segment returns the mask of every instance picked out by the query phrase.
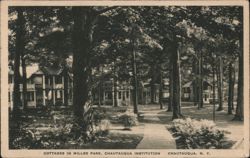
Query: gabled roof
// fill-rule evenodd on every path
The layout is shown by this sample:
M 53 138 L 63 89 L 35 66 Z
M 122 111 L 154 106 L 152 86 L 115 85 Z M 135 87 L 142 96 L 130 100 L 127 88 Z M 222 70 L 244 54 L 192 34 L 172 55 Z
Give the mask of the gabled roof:
M 182 86 L 185 88 L 188 87 L 191 87 L 192 83 L 192 81 L 188 82 Z
M 39 70 L 39 66 L 36 64 L 29 66 L 26 67 L 27 78 L 29 78 L 33 75 L 32 74 Z
M 55 68 L 43 67 L 45 68 L 41 68 L 41 69 L 45 75 L 60 75 L 62 73 L 63 69 L 61 68 Z
M 27 79 L 28 79 L 34 75 L 55 75 L 55 76 L 59 75 L 63 72 L 63 68 L 57 67 L 59 68 L 47 67 L 38 67 L 40 66 L 36 63 L 35 63 L 31 65 L 27 65 L 26 68 Z M 8 74 L 10 75 L 14 75 L 13 67 L 11 66 L 9 66 L 8 69 Z M 70 68 L 68 74 L 70 79 L 72 80 L 73 79 L 73 75 L 70 71 Z M 21 76 L 22 76 L 22 68 L 21 66 L 19 71 Z
M 39 68 L 37 64 L 34 64 L 26 66 L 26 72 L 27 78 L 29 78 L 35 73 L 40 70 L 39 69 Z M 14 72 L 11 66 L 9 66 L 8 74 L 10 75 L 14 75 Z M 22 71 L 22 67 L 20 67 L 19 72 L 21 76 L 23 75 Z
M 40 70 L 38 70 L 31 75 L 43 75 L 45 73 L 43 71 L 39 69 Z

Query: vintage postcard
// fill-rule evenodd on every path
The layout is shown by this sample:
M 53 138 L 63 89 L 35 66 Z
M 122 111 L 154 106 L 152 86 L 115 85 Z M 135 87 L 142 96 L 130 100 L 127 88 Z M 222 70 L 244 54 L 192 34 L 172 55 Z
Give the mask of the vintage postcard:
M 53 157 L 140 158 L 187 157 L 249 157 L 249 2 L 242 0 L 201 1 L 197 0 L 191 1 L 159 1 L 155 0 L 123 1 L 53 1 L 11 1 L 3 0 L 1 4 L 1 68 L 1 157 Z

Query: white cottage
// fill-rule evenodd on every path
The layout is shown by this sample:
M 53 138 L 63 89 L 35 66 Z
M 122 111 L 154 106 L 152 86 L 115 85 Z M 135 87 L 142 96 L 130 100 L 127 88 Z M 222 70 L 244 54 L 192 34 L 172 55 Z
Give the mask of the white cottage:
M 65 87 L 64 79 L 65 75 L 62 74 L 63 70 L 59 68 L 39 68 L 38 65 L 34 64 L 35 65 L 27 66 L 27 106 L 32 108 L 33 107 L 51 105 L 61 105 L 65 104 L 64 85 Z M 13 108 L 13 93 L 14 73 L 10 66 L 9 68 L 9 74 L 8 97 L 9 107 Z M 71 105 L 73 101 L 72 94 L 73 83 L 72 81 L 72 77 L 68 72 L 68 87 L 67 91 L 68 95 L 68 105 Z M 20 84 L 21 99 L 23 102 L 23 95 L 22 90 L 23 90 L 22 86 L 24 85 Z

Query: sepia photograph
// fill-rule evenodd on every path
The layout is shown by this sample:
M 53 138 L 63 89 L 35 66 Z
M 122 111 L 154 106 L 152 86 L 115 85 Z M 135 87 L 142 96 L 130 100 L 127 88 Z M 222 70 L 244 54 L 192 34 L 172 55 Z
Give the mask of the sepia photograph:
M 249 33 L 247 29 L 249 14 L 246 1 L 240 3 L 212 5 L 208 3 L 197 5 L 200 3 L 177 4 L 159 3 L 151 1 L 147 6 L 140 3 L 131 6 L 133 2 L 109 4 L 103 2 L 86 4 L 56 3 L 39 4 L 34 1 L 28 4 L 6 2 L 2 4 L 1 15 L 5 10 L 6 16 L 2 15 L 1 24 L 1 145 L 5 157 L 9 157 L 9 153 L 16 151 L 28 152 L 39 151 L 39 156 L 44 157 L 141 157 L 215 157 L 214 152 L 218 152 L 218 157 L 222 157 L 231 152 L 227 157 L 248 157 L 249 147 L 249 80 L 248 76 L 249 50 Z M 21 157 L 25 155 L 14 155 L 10 157 Z

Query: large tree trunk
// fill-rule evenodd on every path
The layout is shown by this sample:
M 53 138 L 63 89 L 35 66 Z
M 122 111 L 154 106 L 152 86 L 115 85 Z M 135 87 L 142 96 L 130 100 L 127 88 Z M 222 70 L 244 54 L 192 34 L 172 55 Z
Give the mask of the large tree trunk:
M 180 57 L 178 49 L 178 44 L 176 43 L 172 46 L 174 46 L 174 50 L 172 55 L 173 65 L 173 81 L 175 81 L 173 85 L 173 115 L 172 119 L 175 119 L 183 117 L 183 115 L 181 113 L 181 108 L 180 110 L 181 102 L 181 84 L 180 67 Z
M 20 95 L 20 85 L 21 81 L 19 69 L 20 67 L 20 55 L 23 54 L 24 48 L 24 18 L 23 11 L 20 7 L 18 8 L 17 9 L 17 22 L 16 41 L 16 50 L 14 58 L 14 79 L 13 102 L 13 118 L 17 120 L 19 120 L 21 106 L 22 106 Z
M 239 55 L 239 65 L 238 82 L 237 99 L 237 103 L 236 112 L 233 120 L 238 120 L 242 121 L 244 119 L 243 106 L 243 98 L 244 100 L 243 93 L 243 65 L 244 65 L 243 60 L 243 36 L 241 33 L 240 42 L 240 50 L 241 48 Z
M 173 64 L 171 60 L 173 59 L 170 60 L 169 73 L 169 94 L 168 107 L 167 111 L 172 111 L 173 101 L 173 83 L 174 85 L 173 80 Z
M 223 92 L 223 63 L 222 58 L 223 57 L 219 56 L 219 63 L 218 76 L 218 80 L 219 78 L 218 83 L 218 88 L 219 102 L 219 106 L 217 110 L 218 111 L 224 110 L 223 109 L 223 99 L 224 101 Z
M 22 73 L 23 77 L 22 75 L 22 83 L 23 87 L 22 91 L 23 99 L 23 107 L 26 111 L 27 107 L 27 78 L 26 67 L 25 52 L 24 54 L 25 46 L 25 37 L 24 39 L 25 33 L 25 18 L 23 16 L 23 12 L 22 14 L 22 18 L 21 16 L 22 22 L 22 31 L 21 29 L 22 33 L 22 37 L 21 37 L 23 41 L 22 40 L 22 45 L 20 49 L 21 49 L 20 52 L 21 57 Z
M 72 7 L 74 23 L 73 30 L 73 35 L 72 39 L 73 49 L 73 97 L 74 115 L 78 118 L 82 118 L 84 112 L 84 108 L 83 108 L 89 99 L 89 88 L 88 84 L 90 80 L 91 71 L 90 64 L 90 50 L 92 42 L 91 43 L 92 39 L 93 27 L 89 24 L 91 24 L 92 20 L 89 14 L 87 14 L 87 9 L 82 7 Z
M 228 84 L 228 90 L 229 88 L 228 93 L 228 114 L 232 114 L 233 101 L 234 89 L 234 83 L 232 74 L 233 72 L 232 73 L 233 69 L 231 61 L 229 64 L 229 75 L 228 73 L 229 77 Z

